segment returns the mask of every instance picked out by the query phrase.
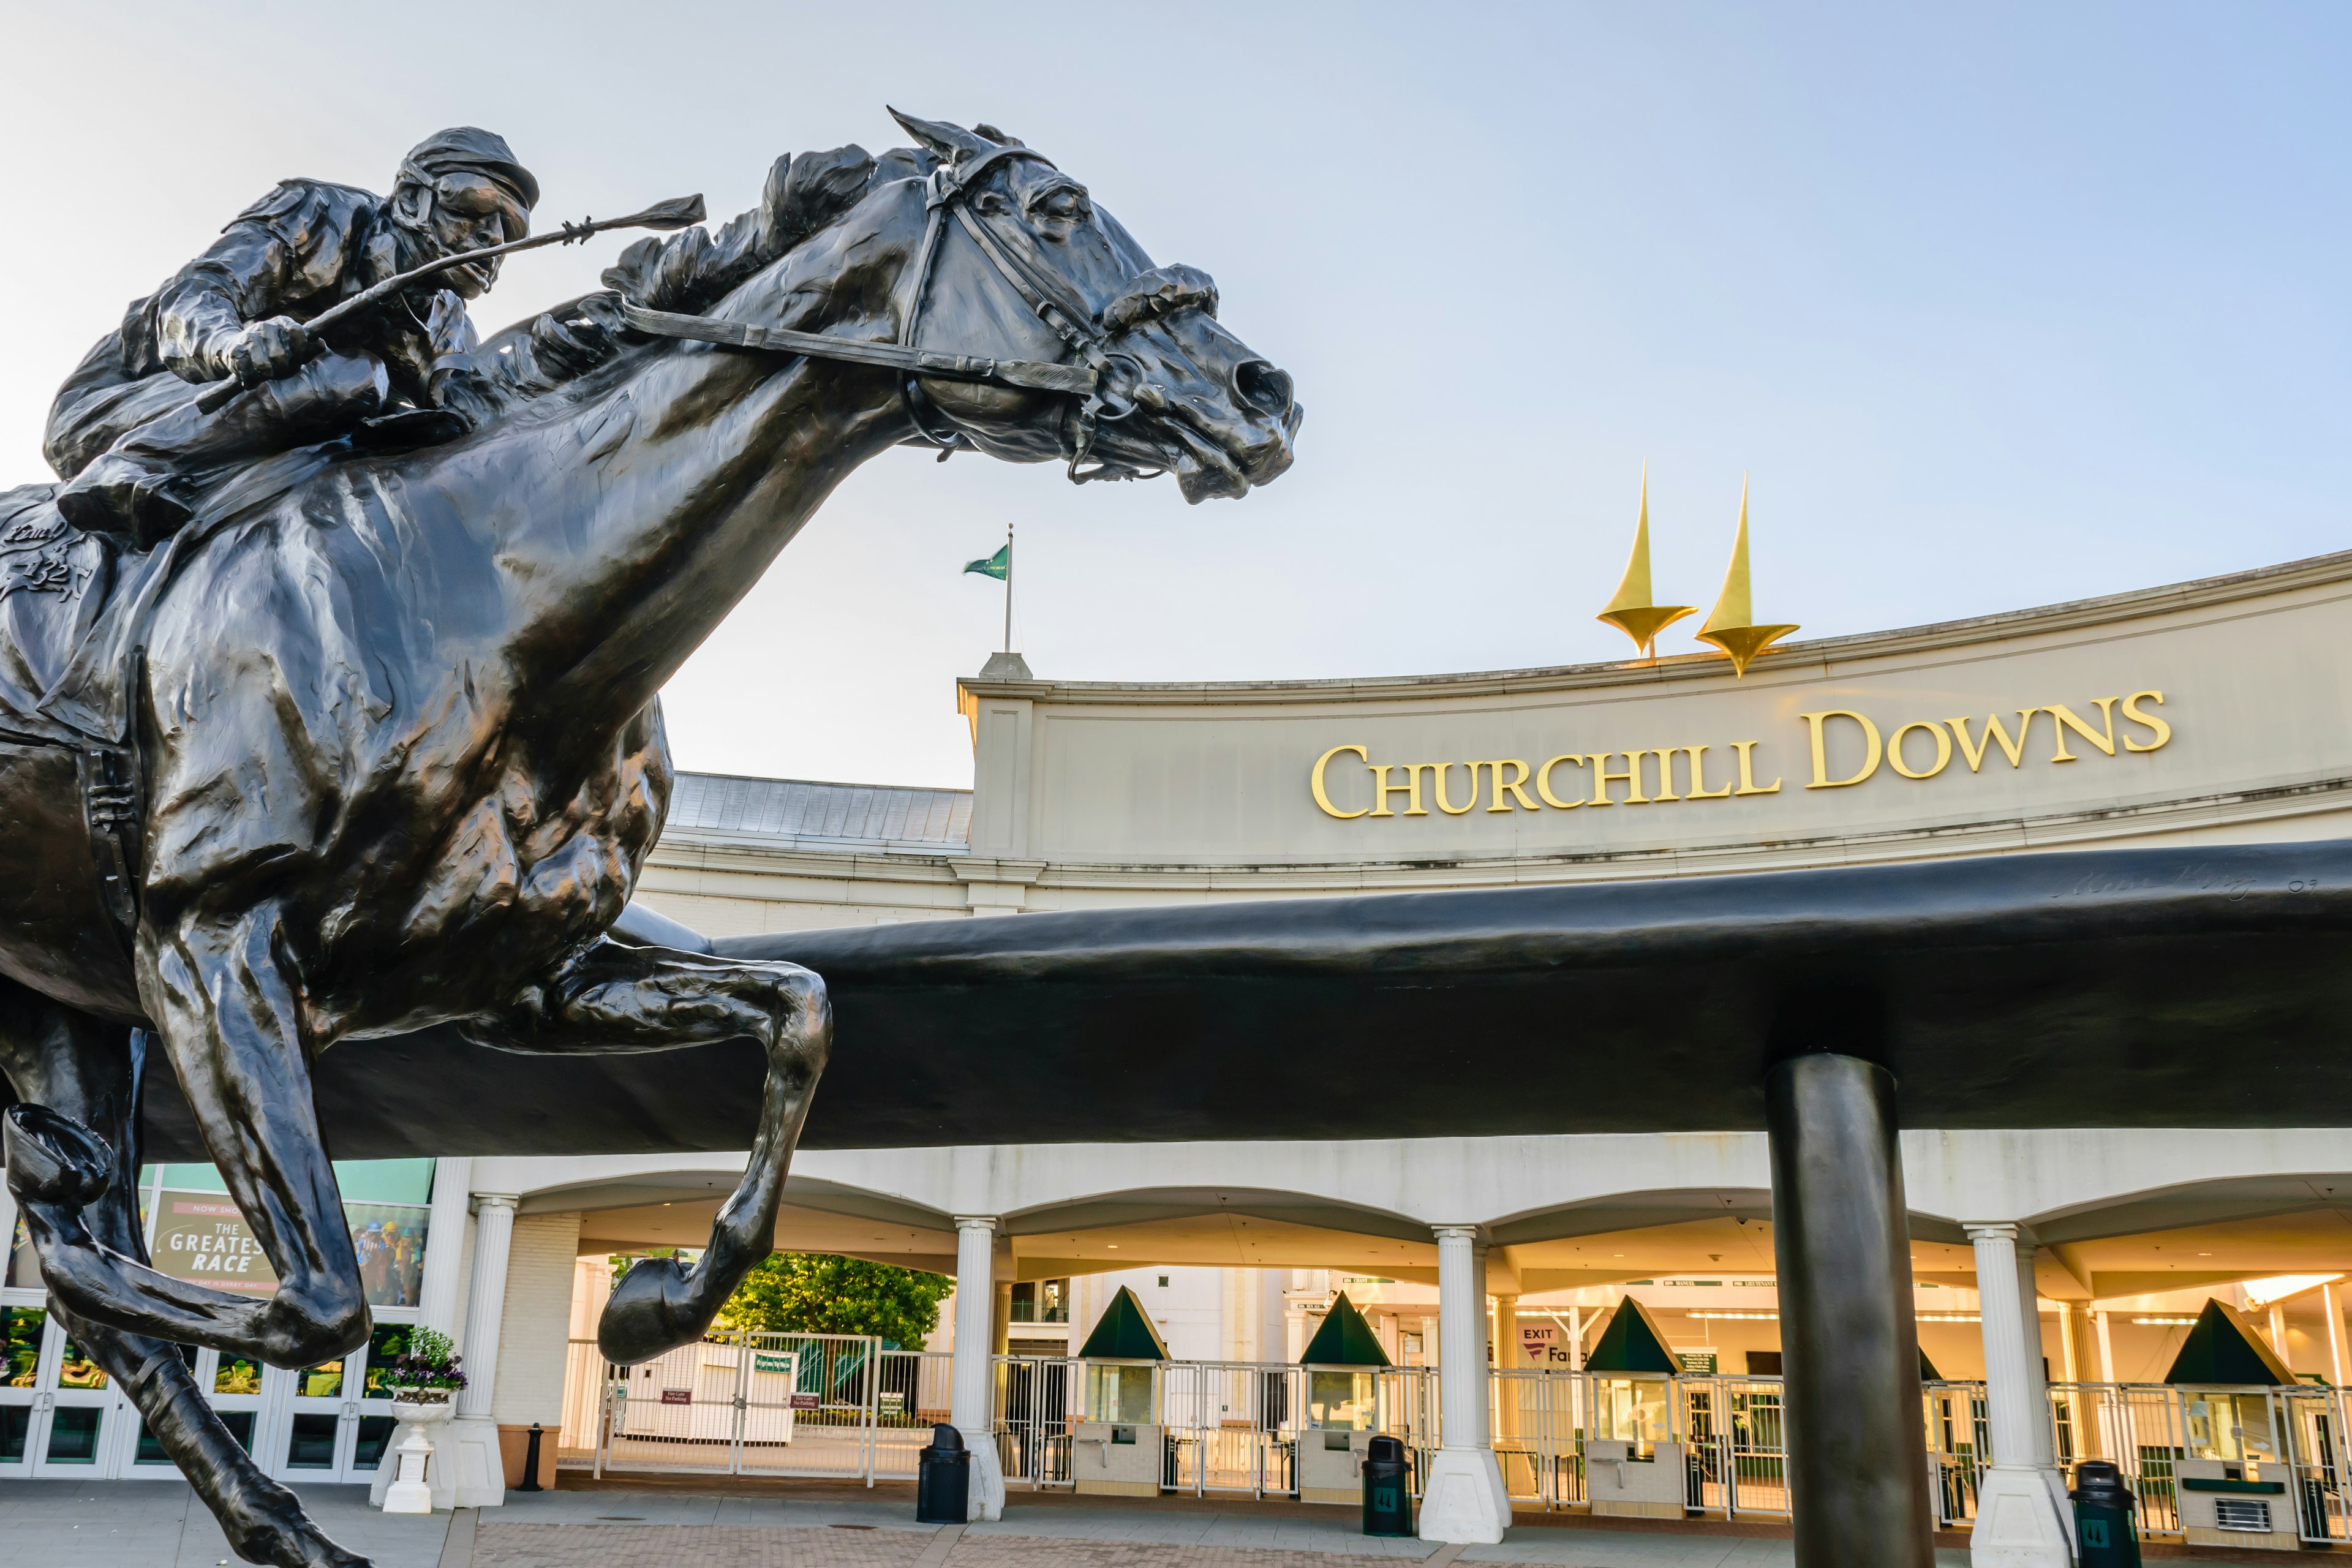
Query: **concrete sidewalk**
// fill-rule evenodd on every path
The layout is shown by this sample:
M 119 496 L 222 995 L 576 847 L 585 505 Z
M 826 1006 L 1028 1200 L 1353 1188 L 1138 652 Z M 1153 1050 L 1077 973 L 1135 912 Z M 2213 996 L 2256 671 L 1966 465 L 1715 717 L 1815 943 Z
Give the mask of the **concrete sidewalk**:
M 1362 1537 L 1353 1510 L 1205 1501 L 1012 1497 L 1003 1520 L 950 1533 L 912 1521 L 911 1489 L 813 1488 L 744 1497 L 678 1489 L 627 1490 L 606 1488 L 511 1495 L 503 1509 L 419 1517 L 384 1515 L 366 1506 L 364 1488 L 301 1488 L 304 1504 L 340 1543 L 370 1555 L 378 1568 L 1339 1568 L 1369 1557 L 1427 1563 L 1440 1550 L 1420 1542 Z M 237 1563 L 217 1528 L 184 1483 L 0 1480 L 0 1561 L 51 1568 L 219 1568 Z M 1461 1549 L 1459 1562 L 1554 1564 L 1570 1568 L 1787 1568 L 1793 1556 L 1786 1537 L 1702 1533 L 1693 1529 L 1614 1530 L 1584 1524 L 1519 1524 L 1502 1545 Z M 2163 1558 L 2184 1568 L 2244 1560 L 2288 1565 L 2305 1555 L 2248 1552 Z M 1943 1549 L 1938 1564 L 1965 1568 L 1966 1551 Z

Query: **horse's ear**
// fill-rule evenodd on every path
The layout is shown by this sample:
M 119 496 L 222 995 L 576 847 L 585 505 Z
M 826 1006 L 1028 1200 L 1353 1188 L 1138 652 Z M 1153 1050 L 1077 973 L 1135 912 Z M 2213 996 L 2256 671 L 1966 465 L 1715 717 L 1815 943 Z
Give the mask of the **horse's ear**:
M 952 163 L 970 156 L 993 151 L 997 144 L 950 123 L 924 121 L 903 113 L 892 108 L 889 111 L 905 131 L 925 147 Z
M 975 133 L 1001 146 L 1025 147 L 1025 143 L 1018 138 L 985 122 L 976 122 L 973 128 Z

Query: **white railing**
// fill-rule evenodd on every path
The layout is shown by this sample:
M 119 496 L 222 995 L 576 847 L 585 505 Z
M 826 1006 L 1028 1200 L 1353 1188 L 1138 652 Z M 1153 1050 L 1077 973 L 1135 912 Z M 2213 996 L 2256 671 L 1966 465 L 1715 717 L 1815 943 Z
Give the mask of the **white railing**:
M 2069 1471 L 2084 1458 L 2116 1463 L 2137 1500 L 2140 1530 L 2146 1535 L 2182 1535 L 2178 1461 L 2201 1458 L 2254 1462 L 2265 1479 L 2285 1482 L 2276 1506 L 2290 1512 L 2301 1541 L 2312 1543 L 2352 1543 L 2352 1460 L 2344 1444 L 2352 1405 L 2345 1389 L 2317 1384 L 2274 1388 L 2074 1384 L 2051 1386 L 2052 1420 L 2059 1460 Z
M 751 1332 L 715 1333 L 635 1366 L 620 1369 L 604 1361 L 592 1341 L 572 1341 L 569 1350 L 558 1465 L 622 1472 L 808 1477 L 862 1479 L 913 1478 L 916 1452 L 929 1439 L 929 1418 L 945 1419 L 948 1356 L 887 1350 L 872 1336 Z
M 951 1355 L 889 1350 L 865 1335 L 716 1334 L 632 1369 L 610 1366 L 589 1340 L 571 1342 L 558 1447 L 559 1465 L 604 1470 L 911 1480 L 933 1425 L 949 1419 Z M 1587 1506 L 1586 1445 L 1594 1436 L 1678 1445 L 1684 1458 L 1685 1511 L 1724 1518 L 1789 1516 L 1781 1379 L 1691 1373 L 1670 1378 L 1530 1369 L 1489 1373 L 1491 1436 L 1507 1490 L 1517 1505 L 1546 1510 Z M 2114 1461 L 2135 1496 L 2143 1535 L 2180 1536 L 2179 1460 L 2194 1458 L 2251 1460 L 2286 1483 L 2279 1500 L 2306 1543 L 2352 1543 L 2352 1396 L 2334 1387 L 2200 1389 L 2158 1384 L 2054 1384 L 2049 1390 L 2053 1449 L 2067 1476 L 2085 1458 Z M 1307 1369 L 1288 1363 L 1168 1362 L 1152 1368 L 1152 1420 L 1163 1432 L 1162 1490 L 1199 1495 L 1297 1496 L 1301 1438 L 1311 1432 Z M 1087 1363 L 1076 1358 L 994 1356 L 992 1427 L 1007 1484 L 1038 1489 L 1073 1485 L 1072 1436 L 1085 1415 Z M 1992 1461 L 1981 1382 L 1923 1384 L 1923 1454 L 1941 1526 L 1970 1528 L 1982 1474 Z M 1367 1430 L 1399 1436 L 1408 1451 L 1415 1497 L 1441 1437 L 1436 1369 L 1403 1367 L 1373 1371 Z

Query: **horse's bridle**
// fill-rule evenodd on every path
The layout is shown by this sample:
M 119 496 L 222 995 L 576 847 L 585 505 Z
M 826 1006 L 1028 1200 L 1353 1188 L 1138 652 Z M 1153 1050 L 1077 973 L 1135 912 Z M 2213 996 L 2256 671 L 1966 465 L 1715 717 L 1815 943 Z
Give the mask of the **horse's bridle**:
M 1136 359 L 1115 352 L 1115 341 L 1150 315 L 1097 327 L 1094 312 L 1066 291 L 1061 279 L 1027 259 L 1028 237 L 1002 227 L 968 200 L 982 178 L 1001 162 L 1025 158 L 1055 167 L 1043 154 L 1019 145 L 1003 145 L 957 164 L 941 161 L 926 179 L 927 223 L 913 263 L 899 285 L 898 340 L 882 343 L 649 310 L 624 301 L 625 323 L 640 333 L 898 369 L 902 403 L 921 440 L 940 448 L 942 460 L 971 443 L 953 426 L 937 427 L 941 416 L 919 387 L 923 377 L 1003 384 L 1069 395 L 1084 399 L 1063 442 L 1072 480 L 1146 478 L 1160 472 L 1104 459 L 1083 470 L 1101 423 L 1128 417 L 1144 372 Z M 1024 303 L 1064 342 L 1076 363 L 1002 359 L 924 350 L 917 341 L 940 240 L 950 214 Z M 1183 269 L 1163 269 L 1196 279 L 1213 314 L 1213 289 L 1201 275 Z

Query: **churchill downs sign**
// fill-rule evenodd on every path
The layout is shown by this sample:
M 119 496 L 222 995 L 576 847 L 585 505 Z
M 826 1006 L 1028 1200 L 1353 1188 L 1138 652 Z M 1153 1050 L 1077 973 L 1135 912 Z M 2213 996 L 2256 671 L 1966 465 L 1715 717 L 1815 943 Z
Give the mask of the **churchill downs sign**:
M 1762 739 L 1691 745 L 1599 752 L 1566 752 L 1549 757 L 1403 763 L 1376 763 L 1366 744 L 1337 744 L 1316 760 L 1308 779 L 1313 800 L 1322 813 L 1341 820 L 1467 814 L 1479 807 L 1496 813 L 1716 800 L 1780 794 L 1784 779 Z M 1885 732 L 1871 717 L 1849 709 L 1801 712 L 1811 790 L 1853 787 L 1886 770 L 1908 782 L 1934 779 L 1959 762 L 1973 774 L 1990 765 L 2017 770 L 2039 760 L 2059 765 L 2082 760 L 2069 743 L 2110 756 L 2157 752 L 2172 739 L 2172 726 L 2154 710 L 2165 704 L 2161 691 L 2147 689 L 2091 700 L 2095 723 L 2063 703 L 2017 710 L 2013 731 L 2001 716 L 1908 721 Z

